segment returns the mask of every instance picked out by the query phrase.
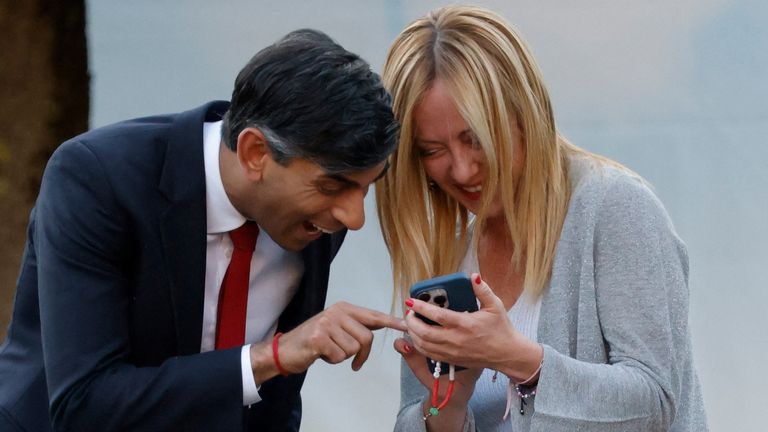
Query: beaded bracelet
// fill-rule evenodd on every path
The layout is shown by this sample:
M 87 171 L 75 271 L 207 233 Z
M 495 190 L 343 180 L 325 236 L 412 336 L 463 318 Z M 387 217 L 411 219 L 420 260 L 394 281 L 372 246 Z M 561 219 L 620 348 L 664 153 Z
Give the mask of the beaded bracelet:
M 522 384 L 516 384 L 515 389 L 520 400 L 520 415 L 524 415 L 524 407 L 526 404 L 526 400 L 530 397 L 535 396 L 537 391 L 537 385 L 530 386 L 526 386 Z
M 537 388 L 537 384 L 531 385 L 526 385 L 530 382 L 539 374 L 543 366 L 543 357 L 538 367 L 531 376 L 530 376 L 525 380 L 515 384 L 510 378 L 507 388 L 507 401 L 504 414 L 502 419 L 506 420 L 510 412 L 513 395 L 513 387 L 520 400 L 520 415 L 524 415 L 524 406 L 527 405 L 525 400 L 536 395 Z M 498 371 L 496 371 L 492 377 L 492 381 L 495 382 Z

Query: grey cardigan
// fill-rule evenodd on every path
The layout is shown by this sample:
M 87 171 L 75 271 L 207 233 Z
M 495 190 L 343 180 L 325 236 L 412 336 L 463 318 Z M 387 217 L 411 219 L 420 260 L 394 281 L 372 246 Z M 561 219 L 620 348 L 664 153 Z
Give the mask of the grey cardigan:
M 661 203 L 642 180 L 617 168 L 600 165 L 585 157 L 574 157 L 570 162 L 572 196 L 557 247 L 550 285 L 543 295 L 537 340 L 544 345 L 544 359 L 534 403 L 528 403 L 524 417 L 512 409 L 512 431 L 677 431 L 707 431 L 707 426 L 700 386 L 694 369 L 688 320 L 688 259 L 686 251 Z M 401 377 L 401 405 L 394 431 L 425 431 L 421 404 L 427 392 L 403 362 Z M 465 423 L 465 431 L 475 430 L 474 415 L 470 408 Z

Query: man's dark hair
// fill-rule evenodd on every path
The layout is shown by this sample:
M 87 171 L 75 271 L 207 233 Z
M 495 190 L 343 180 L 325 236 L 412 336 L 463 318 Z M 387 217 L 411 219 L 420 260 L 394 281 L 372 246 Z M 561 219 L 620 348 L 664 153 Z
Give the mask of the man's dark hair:
M 266 137 L 274 160 L 284 165 L 294 158 L 304 158 L 316 163 L 329 173 L 341 173 L 370 169 L 384 160 L 395 149 L 399 127 L 391 110 L 391 96 L 384 88 L 378 75 L 371 71 L 369 64 L 356 55 L 347 51 L 322 32 L 309 29 L 293 31 L 274 44 L 258 52 L 238 74 L 229 109 L 224 118 L 222 136 L 229 148 L 236 151 L 238 134 L 246 127 L 258 127 Z

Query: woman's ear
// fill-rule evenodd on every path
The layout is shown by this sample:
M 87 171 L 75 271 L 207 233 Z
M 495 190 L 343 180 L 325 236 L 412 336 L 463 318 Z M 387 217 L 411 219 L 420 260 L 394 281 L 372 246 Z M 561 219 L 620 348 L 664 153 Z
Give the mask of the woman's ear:
M 244 170 L 245 176 L 250 180 L 257 181 L 262 178 L 265 166 L 271 158 L 271 154 L 265 137 L 261 130 L 255 127 L 247 127 L 239 133 L 237 143 L 237 156 L 240 163 Z

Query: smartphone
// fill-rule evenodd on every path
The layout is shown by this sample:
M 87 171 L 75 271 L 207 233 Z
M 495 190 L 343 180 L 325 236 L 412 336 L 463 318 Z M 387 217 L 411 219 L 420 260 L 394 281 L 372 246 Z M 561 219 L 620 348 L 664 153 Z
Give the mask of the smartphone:
M 475 296 L 469 276 L 462 272 L 458 272 L 421 281 L 414 284 L 410 289 L 410 294 L 411 298 L 415 298 L 442 308 L 446 308 L 454 311 L 463 312 L 474 312 L 478 310 L 477 300 Z M 431 325 L 440 325 L 433 321 L 417 313 L 416 317 Z M 427 361 L 430 371 L 434 373 L 435 362 L 428 358 Z M 448 364 L 441 364 L 441 375 L 449 372 Z M 456 366 L 456 370 L 465 369 L 459 366 Z

